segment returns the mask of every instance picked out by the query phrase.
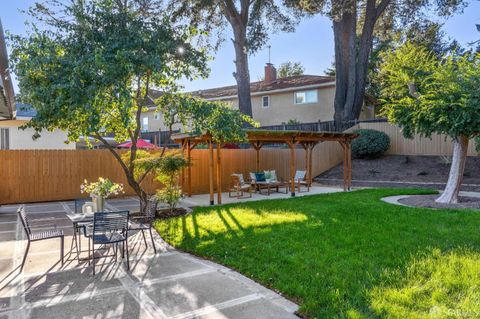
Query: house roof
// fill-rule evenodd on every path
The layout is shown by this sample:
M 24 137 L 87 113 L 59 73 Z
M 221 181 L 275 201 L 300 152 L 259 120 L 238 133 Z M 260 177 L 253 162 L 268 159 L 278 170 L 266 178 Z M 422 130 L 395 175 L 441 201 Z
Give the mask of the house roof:
M 335 77 L 329 76 L 305 75 L 297 75 L 299 76 L 294 76 L 279 78 L 271 82 L 259 81 L 251 83 L 251 94 L 280 90 L 292 89 L 311 86 L 313 87 L 323 85 L 334 84 Z M 237 85 L 230 85 L 232 86 L 227 86 L 203 90 L 187 92 L 187 94 L 207 99 L 218 99 L 237 95 Z M 154 100 L 161 96 L 162 92 L 155 90 L 151 90 L 149 96 Z
M 335 78 L 330 76 L 302 75 L 292 76 L 283 78 L 279 78 L 271 82 L 260 81 L 252 82 L 250 86 L 252 94 L 256 93 L 302 87 L 307 86 L 312 86 L 324 84 L 335 81 Z M 235 96 L 237 93 L 237 86 L 234 85 L 210 89 L 188 92 L 193 95 L 208 99 L 218 98 L 230 96 Z

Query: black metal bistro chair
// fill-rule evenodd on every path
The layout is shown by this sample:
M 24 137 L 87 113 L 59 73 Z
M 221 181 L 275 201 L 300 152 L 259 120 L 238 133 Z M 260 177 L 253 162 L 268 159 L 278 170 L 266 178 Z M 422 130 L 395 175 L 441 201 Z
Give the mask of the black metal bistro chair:
M 137 217 L 136 216 L 134 220 L 132 217 L 132 221 L 129 225 L 129 233 L 133 234 L 140 231 L 142 234 L 143 240 L 146 247 L 148 247 L 146 237 L 144 232 L 147 231 L 149 232 L 153 248 L 155 253 L 157 252 L 154 239 L 152 232 L 152 229 L 153 217 L 141 216 Z
M 62 230 L 57 229 L 56 225 L 54 225 L 54 229 L 49 230 L 45 231 L 36 232 L 32 232 L 30 226 L 24 207 L 23 206 L 16 210 L 22 223 L 24 229 L 26 233 L 28 242 L 23 260 L 21 266 L 20 271 L 23 269 L 30 246 L 31 242 L 44 240 L 56 238 L 61 238 L 60 254 L 61 262 L 63 267 L 64 261 L 64 235 Z
M 118 244 L 122 242 L 122 258 L 124 258 L 126 253 L 127 268 L 129 271 L 128 238 L 128 229 L 129 211 L 117 211 L 113 212 L 96 212 L 94 215 L 93 225 L 85 227 L 85 235 L 88 239 L 89 253 L 89 262 L 93 261 L 93 275 L 95 275 L 95 259 L 100 257 L 95 257 L 95 245 L 115 245 L 114 248 L 115 253 L 114 257 L 117 258 Z

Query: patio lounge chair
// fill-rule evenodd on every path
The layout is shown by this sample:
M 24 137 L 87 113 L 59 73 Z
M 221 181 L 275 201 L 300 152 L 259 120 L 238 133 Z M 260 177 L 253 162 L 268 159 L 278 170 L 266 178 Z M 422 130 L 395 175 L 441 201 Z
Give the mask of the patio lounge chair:
M 301 187 L 304 186 L 307 188 L 307 192 L 311 191 L 310 190 L 310 184 L 306 178 L 306 171 L 298 170 L 297 170 L 295 174 L 294 180 L 295 186 L 298 190 L 299 194 L 301 191 Z M 291 181 L 290 179 L 289 186 L 290 188 L 291 186 Z
M 252 197 L 252 189 L 253 187 L 251 183 L 250 184 L 245 182 L 243 176 L 243 174 L 232 174 L 231 177 L 232 185 L 230 189 L 229 190 L 229 196 L 230 198 L 235 197 L 238 199 L 243 198 L 247 198 L 245 197 L 244 196 L 244 192 L 248 192 L 249 196 L 247 197 Z M 236 195 L 237 196 L 232 196 L 232 195 L 235 191 Z
M 128 238 L 128 229 L 129 211 L 116 211 L 114 212 L 96 212 L 94 215 L 94 219 L 92 227 L 85 227 L 85 235 L 88 239 L 89 253 L 89 264 L 91 260 L 93 264 L 93 275 L 95 275 L 95 259 L 101 257 L 95 257 L 95 245 L 115 245 L 114 250 L 115 254 L 114 255 L 115 259 L 117 258 L 118 244 L 122 242 L 122 258 L 126 256 L 127 268 L 129 271 Z M 106 258 L 111 256 L 102 256 Z
M 24 229 L 26 233 L 28 242 L 23 260 L 21 266 L 20 271 L 23 269 L 30 246 L 31 242 L 44 240 L 56 238 L 60 238 L 61 242 L 60 243 L 60 258 L 63 267 L 64 261 L 64 235 L 62 230 L 57 229 L 56 225 L 52 225 L 55 227 L 50 230 L 38 232 L 32 232 L 30 226 L 24 207 L 23 206 L 16 210 L 22 223 Z

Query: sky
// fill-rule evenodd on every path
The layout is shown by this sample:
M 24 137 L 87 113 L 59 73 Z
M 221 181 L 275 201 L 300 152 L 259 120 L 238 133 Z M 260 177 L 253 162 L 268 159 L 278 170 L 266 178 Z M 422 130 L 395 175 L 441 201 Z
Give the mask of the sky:
M 288 61 L 300 61 L 305 68 L 307 74 L 322 75 L 326 69 L 330 67 L 334 57 L 333 38 L 333 32 L 330 19 L 320 16 L 303 20 L 296 29 L 295 33 L 283 33 L 271 35 L 269 44 L 271 48 L 271 62 L 277 67 L 282 63 Z M 194 81 L 182 81 L 186 91 L 191 91 L 235 84 L 233 73 L 235 69 L 234 62 L 234 50 L 228 34 L 225 41 L 215 55 L 209 66 L 211 70 L 209 77 L 205 79 L 198 79 Z M 480 35 L 475 28 L 475 24 L 480 24 L 480 0 L 471 0 L 468 6 L 464 11 L 444 21 L 443 29 L 449 38 L 455 39 L 464 45 L 479 39 Z M 30 18 L 20 11 L 26 9 L 36 1 L 34 0 L 0 0 L 0 16 L 4 29 L 16 34 L 24 34 L 26 30 L 25 21 Z M 263 74 L 264 66 L 268 61 L 268 49 L 264 49 L 249 58 L 251 81 L 257 81 Z

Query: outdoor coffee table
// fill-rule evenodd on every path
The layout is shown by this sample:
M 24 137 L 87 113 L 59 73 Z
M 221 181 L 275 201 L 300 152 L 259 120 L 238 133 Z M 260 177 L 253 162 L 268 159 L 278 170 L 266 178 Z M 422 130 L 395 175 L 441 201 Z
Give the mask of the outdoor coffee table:
M 259 194 L 265 195 L 269 196 L 271 194 L 272 190 L 274 190 L 279 193 L 280 193 L 280 188 L 285 188 L 285 194 L 289 193 L 288 192 L 288 184 L 284 182 L 280 181 L 271 182 L 264 181 L 266 182 L 256 182 L 256 184 L 260 187 L 258 188 Z M 262 189 L 267 189 L 267 193 L 266 194 L 262 193 Z

